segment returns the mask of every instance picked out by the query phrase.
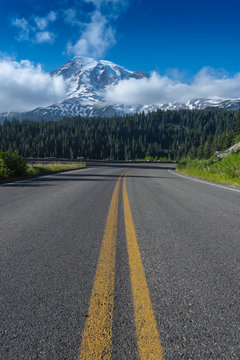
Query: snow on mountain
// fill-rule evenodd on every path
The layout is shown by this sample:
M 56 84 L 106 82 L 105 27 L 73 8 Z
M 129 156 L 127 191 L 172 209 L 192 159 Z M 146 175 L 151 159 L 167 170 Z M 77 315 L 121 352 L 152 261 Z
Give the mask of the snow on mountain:
M 133 78 L 140 79 L 144 77 L 148 77 L 148 75 L 144 73 L 130 71 L 109 61 L 100 60 L 100 61 L 91 58 L 76 56 L 57 70 L 51 73 L 51 77 L 62 76 L 66 85 L 67 95 L 67 99 L 78 98 L 83 104 L 93 104 L 104 101 L 102 93 L 107 87 L 116 85 L 121 80 Z
M 106 104 L 104 98 L 104 92 L 107 88 L 117 85 L 120 80 L 149 78 L 145 72 L 131 71 L 123 67 L 109 61 L 92 59 L 92 58 L 76 56 L 58 69 L 49 74 L 53 77 L 62 76 L 65 83 L 67 96 L 65 100 L 60 103 L 49 106 L 44 108 L 40 107 L 28 112 L 20 113 L 0 113 L 0 121 L 6 118 L 11 118 L 39 120 L 49 120 L 53 119 L 57 120 L 63 117 L 67 117 L 79 115 L 88 117 L 92 116 L 97 117 L 111 117 L 116 115 L 131 114 L 142 111 L 146 112 L 150 111 L 154 111 L 158 109 L 169 110 L 179 109 L 183 108 L 188 109 L 203 109 L 213 107 L 224 109 L 234 110 L 238 109 L 240 99 L 221 99 L 217 98 L 205 99 L 194 99 L 185 103 L 172 102 L 165 104 L 138 106 L 133 106 L 121 104 L 111 105 Z

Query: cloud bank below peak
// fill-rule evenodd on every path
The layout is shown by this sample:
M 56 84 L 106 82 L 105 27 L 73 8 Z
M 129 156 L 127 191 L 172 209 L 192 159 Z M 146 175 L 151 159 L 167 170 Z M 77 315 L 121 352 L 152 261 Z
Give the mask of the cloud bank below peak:
M 137 80 L 136 79 L 122 80 L 115 86 L 107 89 L 105 93 L 105 99 L 107 103 L 112 104 L 140 105 L 165 104 L 173 101 L 180 102 L 186 102 L 193 99 L 204 98 L 213 98 L 213 97 L 221 99 L 240 98 L 240 73 L 236 73 L 234 76 L 220 75 L 212 69 L 206 67 L 199 71 L 194 77 L 191 83 L 186 83 L 182 81 L 173 80 L 167 76 L 161 76 L 157 73 L 153 72 L 150 77 Z
M 50 105 L 54 103 L 62 101 L 66 97 L 65 86 L 62 77 L 55 77 L 53 78 L 42 70 L 40 65 L 35 66 L 34 64 L 27 60 L 23 60 L 19 62 L 8 59 L 0 60 L 0 81 L 1 85 L 0 90 L 0 111 L 17 111 L 19 112 L 31 110 L 37 107 Z

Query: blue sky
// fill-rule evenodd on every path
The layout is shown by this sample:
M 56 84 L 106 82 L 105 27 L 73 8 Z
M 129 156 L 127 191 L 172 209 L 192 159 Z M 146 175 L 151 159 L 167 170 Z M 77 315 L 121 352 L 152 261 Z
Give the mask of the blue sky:
M 77 53 L 76 47 L 71 50 L 66 46 L 70 43 L 74 46 L 93 19 L 91 17 L 98 8 L 102 18 L 94 21 L 106 20 L 103 31 L 111 31 L 112 38 L 105 39 L 106 46 L 96 54 L 89 49 L 89 54 L 118 63 L 130 69 L 149 72 L 156 70 L 160 73 L 177 74 L 171 69 L 177 69 L 186 77 L 193 75 L 203 67 L 208 66 L 218 69 L 224 69 L 232 74 L 240 70 L 240 48 L 239 44 L 240 30 L 240 2 L 236 0 L 221 1 L 211 0 L 170 0 L 166 1 L 140 0 L 119 0 L 107 1 L 99 0 L 87 1 L 61 0 L 47 1 L 23 0 L 19 1 L 13 0 L 1 1 L 0 13 L 1 17 L 0 28 L 0 48 L 1 54 L 10 56 L 19 61 L 25 59 L 42 64 L 44 71 L 52 71 Z M 46 21 L 46 27 L 37 28 L 36 18 L 46 18 L 51 13 L 56 15 Z M 45 39 L 43 35 L 36 40 L 36 33 L 45 33 Z M 69 20 L 65 21 L 68 13 Z M 25 20 L 25 34 L 23 29 Z
M 221 1 L 213 0 L 155 0 L 54 0 L 50 1 L 22 0 L 1 0 L 0 13 L 0 111 L 7 111 L 11 110 L 22 111 L 39 106 L 44 106 L 64 99 L 66 93 L 62 79 L 51 79 L 47 73 L 54 70 L 76 55 L 88 56 L 112 61 L 131 70 L 145 71 L 151 75 L 149 80 L 122 82 L 107 94 L 107 100 L 113 102 L 119 100 L 136 104 L 162 103 L 164 101 L 188 101 L 191 96 L 202 97 L 240 98 L 240 48 L 239 44 L 240 32 L 240 0 Z

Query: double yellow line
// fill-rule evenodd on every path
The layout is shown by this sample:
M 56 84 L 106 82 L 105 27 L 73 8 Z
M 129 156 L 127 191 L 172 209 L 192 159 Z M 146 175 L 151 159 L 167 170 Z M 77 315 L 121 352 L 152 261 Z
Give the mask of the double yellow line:
M 118 208 L 120 185 L 122 176 L 120 176 L 115 186 L 106 223 L 104 235 L 91 297 L 88 315 L 85 325 L 80 350 L 79 360 L 111 360 L 112 348 L 112 330 L 114 299 L 114 288 L 115 268 L 118 214 Z M 164 360 L 163 350 L 161 345 L 151 301 L 146 278 L 142 262 L 128 197 L 126 182 L 126 176 L 123 177 L 123 197 L 125 225 L 129 262 L 133 301 L 139 360 Z

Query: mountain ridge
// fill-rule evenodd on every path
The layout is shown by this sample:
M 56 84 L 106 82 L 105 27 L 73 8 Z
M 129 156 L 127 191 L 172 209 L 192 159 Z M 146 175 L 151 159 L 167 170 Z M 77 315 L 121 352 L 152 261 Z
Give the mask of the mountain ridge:
M 221 99 L 213 97 L 209 98 L 193 99 L 184 103 L 173 101 L 169 103 L 146 105 L 140 105 L 136 106 L 120 104 L 109 105 L 105 101 L 104 96 L 104 92 L 107 88 L 115 86 L 122 80 L 149 78 L 149 74 L 138 71 L 132 71 L 112 62 L 105 60 L 98 60 L 86 57 L 76 56 L 54 71 L 49 74 L 52 77 L 62 76 L 66 87 L 66 97 L 62 102 L 45 107 L 39 107 L 30 111 L 24 112 L 4 112 L 0 113 L 0 120 L 16 118 L 20 120 L 24 119 L 39 120 L 58 120 L 64 117 L 68 117 L 80 115 L 86 117 L 111 117 L 119 115 L 139 113 L 140 112 L 156 111 L 158 109 L 166 110 L 187 109 L 191 110 L 196 109 L 217 108 L 231 110 L 238 110 L 240 99 Z

